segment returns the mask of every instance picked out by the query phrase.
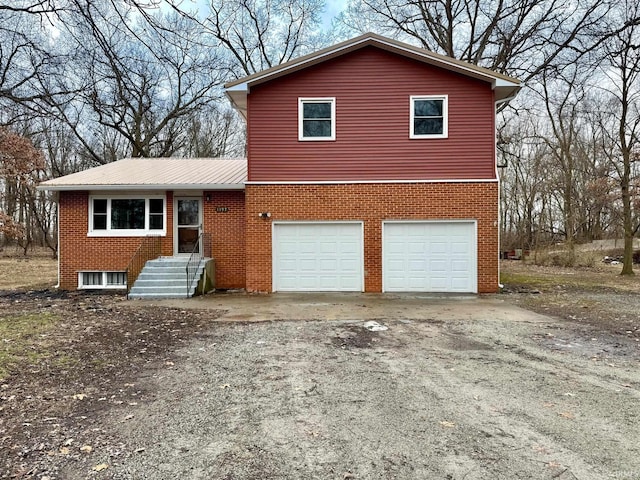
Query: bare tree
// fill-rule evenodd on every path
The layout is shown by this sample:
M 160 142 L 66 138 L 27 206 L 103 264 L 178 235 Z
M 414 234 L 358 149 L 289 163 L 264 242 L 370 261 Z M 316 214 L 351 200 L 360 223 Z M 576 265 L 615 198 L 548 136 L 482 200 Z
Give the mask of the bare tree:
M 572 63 L 582 55 L 598 47 L 606 36 L 624 30 L 627 25 L 639 23 L 638 17 L 629 17 L 626 22 L 611 23 L 608 15 L 615 2 L 598 0 L 583 0 L 568 3 L 560 0 L 411 0 L 351 0 L 348 9 L 341 18 L 341 25 L 349 31 L 373 30 L 417 43 L 425 48 L 517 77 L 526 82 L 547 70 Z
M 220 94 L 219 87 L 223 80 L 220 75 L 215 50 L 202 48 L 199 41 L 201 33 L 192 22 L 174 14 L 157 19 L 165 26 L 165 30 L 146 28 L 146 23 L 134 15 L 135 9 L 75 0 L 75 11 L 61 15 L 59 42 L 67 48 L 67 54 L 73 55 L 74 60 L 57 80 L 53 88 L 78 92 L 52 101 L 39 102 L 42 110 L 54 108 L 58 119 L 67 125 L 79 140 L 88 156 L 96 163 L 106 163 L 122 156 L 170 156 L 184 146 L 186 122 L 190 115 L 213 104 Z M 52 80 L 48 84 L 41 80 L 40 87 L 45 91 L 50 91 Z
M 622 222 L 624 234 L 624 260 L 621 275 L 633 275 L 633 239 L 640 226 L 634 218 L 634 199 L 638 197 L 635 175 L 633 171 L 634 163 L 639 158 L 640 142 L 640 32 L 636 26 L 626 30 L 609 39 L 606 45 L 606 60 L 601 65 L 603 80 L 600 84 L 602 92 L 600 103 L 602 111 L 600 130 L 603 136 L 603 149 L 615 171 L 619 182 L 622 207 Z M 637 3 L 629 1 L 620 6 L 620 14 L 634 16 L 639 13 L 640 7 Z M 612 144 L 615 148 L 609 149 Z

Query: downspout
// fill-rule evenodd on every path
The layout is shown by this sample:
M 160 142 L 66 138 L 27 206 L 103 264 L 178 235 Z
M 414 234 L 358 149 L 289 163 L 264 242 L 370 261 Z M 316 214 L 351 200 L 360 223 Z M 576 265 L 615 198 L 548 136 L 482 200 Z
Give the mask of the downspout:
M 498 171 L 497 160 L 497 123 L 495 120 L 495 115 L 497 112 L 497 108 L 499 104 L 507 102 L 514 98 L 517 93 L 517 89 L 515 94 L 505 98 L 495 101 L 494 120 L 494 166 L 498 189 L 497 195 L 498 207 L 498 217 L 497 221 L 498 237 L 498 286 L 501 291 L 505 286 L 500 282 L 501 274 L 500 252 L 501 248 L 501 179 Z
M 57 284 L 52 288 L 59 289 L 60 287 L 61 277 L 60 240 L 60 207 L 59 209 L 60 194 L 56 193 L 56 214 L 57 236 Z
M 501 224 L 501 179 L 498 172 L 497 159 L 497 124 L 495 121 L 495 114 L 494 112 L 494 138 L 496 139 L 494 142 L 494 159 L 496 179 L 498 180 L 498 219 L 497 221 L 498 235 L 498 286 L 501 290 L 504 286 L 500 281 L 501 270 L 500 269 Z M 512 92 L 513 94 L 505 98 L 495 101 L 495 113 L 497 111 L 497 105 L 508 102 L 514 98 L 523 86 L 522 84 Z

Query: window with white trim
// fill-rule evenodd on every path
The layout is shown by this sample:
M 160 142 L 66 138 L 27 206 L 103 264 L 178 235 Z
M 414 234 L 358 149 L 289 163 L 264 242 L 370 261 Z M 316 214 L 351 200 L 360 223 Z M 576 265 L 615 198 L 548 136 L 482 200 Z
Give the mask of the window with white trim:
M 130 197 L 118 196 L 111 197 L 105 196 L 90 196 L 89 203 L 89 236 L 143 236 L 153 234 L 162 235 L 166 234 L 166 202 L 164 196 L 135 196 Z
M 299 141 L 312 141 L 335 140 L 335 119 L 336 103 L 335 98 L 299 98 L 299 113 L 298 117 L 299 121 Z
M 87 271 L 78 273 L 78 287 L 81 289 L 123 289 L 127 287 L 126 276 L 126 272 L 120 271 Z
M 410 96 L 410 138 L 448 138 L 448 95 L 440 95 L 438 96 Z

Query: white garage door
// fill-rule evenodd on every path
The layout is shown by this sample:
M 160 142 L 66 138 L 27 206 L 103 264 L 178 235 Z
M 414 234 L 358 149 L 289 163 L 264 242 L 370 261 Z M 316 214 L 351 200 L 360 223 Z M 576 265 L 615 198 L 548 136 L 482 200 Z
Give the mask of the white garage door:
M 476 226 L 475 222 L 384 222 L 383 227 L 383 291 L 392 292 L 477 292 L 477 257 Z
M 314 223 L 275 223 L 273 233 L 273 291 L 363 291 L 363 281 L 362 223 Z

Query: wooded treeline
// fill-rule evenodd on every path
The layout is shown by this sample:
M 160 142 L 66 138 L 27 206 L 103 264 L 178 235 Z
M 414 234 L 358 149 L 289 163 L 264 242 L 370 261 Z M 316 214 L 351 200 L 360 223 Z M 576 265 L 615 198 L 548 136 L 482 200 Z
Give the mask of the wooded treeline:
M 569 4 L 556 0 L 349 0 L 329 29 L 323 21 L 324 0 L 216 0 L 192 2 L 173 0 L 16 0 L 0 3 L 0 226 L 4 241 L 16 239 L 26 248 L 31 242 L 56 247 L 55 210 L 51 197 L 34 189 L 37 182 L 131 156 L 245 156 L 244 125 L 222 94 L 222 84 L 370 30 L 511 75 L 525 81 L 525 87 L 514 101 L 499 107 L 497 145 L 502 183 L 502 249 L 531 248 L 565 241 L 569 246 L 593 239 L 625 237 L 629 252 L 624 271 L 631 272 L 631 242 L 640 225 L 640 203 L 637 161 L 639 153 L 640 0 L 578 0 Z

